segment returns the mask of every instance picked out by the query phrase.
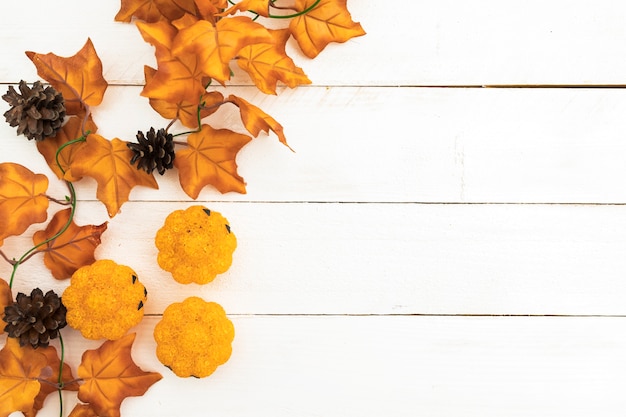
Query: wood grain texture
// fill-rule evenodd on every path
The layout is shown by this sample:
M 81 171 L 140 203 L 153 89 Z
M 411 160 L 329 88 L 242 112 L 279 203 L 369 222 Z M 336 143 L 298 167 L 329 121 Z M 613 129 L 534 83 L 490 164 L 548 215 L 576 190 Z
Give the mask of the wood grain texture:
M 387 4 L 350 0 L 347 6 L 369 34 L 340 45 L 332 45 L 315 60 L 307 60 L 290 44 L 287 48 L 314 83 L 294 90 L 281 88 L 277 97 L 259 94 L 237 67 L 227 91 L 255 103 L 282 123 L 294 154 L 271 136 L 262 135 L 243 150 L 236 161 L 247 183 L 247 195 L 221 194 L 208 187 L 195 203 L 181 191 L 174 171 L 158 178 L 160 190 L 135 189 L 119 214 L 109 220 L 103 205 L 95 200 L 95 183 L 87 178 L 78 183 L 77 224 L 110 222 L 96 256 L 132 266 L 149 289 L 148 315 L 136 329 L 135 361 L 146 370 L 159 370 L 165 377 L 142 397 L 124 401 L 123 416 L 416 416 L 620 416 L 624 414 L 625 335 L 626 145 L 626 89 L 594 87 L 625 84 L 626 5 L 614 0 L 496 1 L 405 0 Z M 39 78 L 23 51 L 73 55 L 90 36 L 102 60 L 105 78 L 111 83 L 103 103 L 92 111 L 103 137 L 132 140 L 137 131 L 166 125 L 140 95 L 144 64 L 155 65 L 153 51 L 133 26 L 112 22 L 120 2 L 21 0 L 0 5 L 0 85 Z M 232 359 L 212 376 L 203 380 L 177 378 L 156 360 L 152 331 L 166 305 L 194 294 L 221 303 L 235 323 L 236 335 Z M 240 242 L 231 269 L 208 286 L 179 285 L 157 266 L 153 237 L 169 211 L 200 203 L 225 214 Z M 34 145 L 0 123 L 0 162 L 13 161 L 50 176 Z M 26 292 L 37 286 L 63 291 L 67 281 L 54 281 L 37 256 L 18 269 L 15 289 Z M 83 351 L 100 345 L 67 328 L 64 337 L 69 361 L 75 369 Z M 7 239 L 1 250 L 15 258 L 30 248 L 34 225 L 22 236 Z M 242 129 L 235 109 L 222 109 L 209 120 L 217 126 Z M 58 416 L 58 400 L 51 395 L 40 417 Z M 51 176 L 51 195 L 62 199 L 68 190 Z M 519 86 L 553 85 L 560 88 L 478 88 L 498 85 Z M 1 262 L 0 276 L 6 278 L 12 269 Z M 74 394 L 66 394 L 66 414 L 75 399 Z
M 510 203 L 626 203 L 626 118 L 626 91 L 621 89 L 455 89 L 352 87 L 304 87 L 294 91 L 284 91 L 277 97 L 256 92 L 251 86 L 227 90 L 251 101 L 281 122 L 294 153 L 279 143 L 275 135 L 263 133 L 243 150 L 237 158 L 240 173 L 248 181 L 247 194 L 221 194 L 208 186 L 201 194 L 199 200 L 256 201 Z M 146 131 L 151 126 L 162 127 L 167 122 L 151 109 L 146 99 L 139 96 L 140 87 L 109 87 L 103 104 L 93 110 L 99 134 L 134 142 L 137 130 Z M 15 135 L 15 130 L 2 123 L 0 132 L 11 152 L 0 153 L 0 161 L 15 161 L 26 165 L 36 172 L 50 172 L 40 155 L 33 156 L 33 144 Z M 176 172 L 170 172 L 164 177 L 159 177 L 160 191 L 138 187 L 130 194 L 134 200 L 189 200 L 179 186 Z M 238 111 L 232 106 L 222 109 L 207 121 L 217 126 L 243 131 Z M 94 184 L 87 180 L 77 183 L 80 199 L 95 199 Z M 66 193 L 64 184 L 52 180 L 56 193 Z M 186 130 L 177 126 L 173 132 Z
M 548 3 L 539 0 L 521 1 L 478 0 L 461 4 L 451 0 L 400 0 L 386 7 L 373 2 L 349 1 L 349 8 L 355 21 L 361 22 L 368 35 L 341 45 L 332 45 L 316 60 L 308 60 L 291 44 L 288 51 L 316 85 L 438 85 L 551 84 L 624 84 L 625 62 L 620 52 L 626 39 L 623 29 L 626 12 L 619 1 L 611 0 L 552 1 Z M 0 61 L 13 63 L 0 67 L 0 81 L 17 83 L 21 78 L 34 79 L 36 73 L 22 52 L 29 50 L 43 53 L 54 52 L 60 55 L 73 55 L 89 36 L 103 61 L 105 78 L 115 84 L 143 84 L 143 64 L 154 65 L 153 47 L 144 43 L 134 25 L 113 22 L 113 17 L 119 8 L 119 1 L 86 2 L 78 0 L 65 0 L 61 8 L 57 3 L 38 0 L 24 0 L 19 2 L 5 2 L 0 20 L 4 35 Z M 28 36 L 24 36 L 24 10 L 34 11 L 28 14 Z M 238 71 L 234 84 L 250 82 Z
M 626 403 L 622 392 L 626 363 L 622 353 L 626 345 L 623 318 L 427 317 L 284 317 L 238 316 L 232 318 L 236 329 L 233 356 L 210 377 L 201 380 L 176 378 L 156 361 L 152 331 L 158 318 L 145 318 L 132 351 L 136 362 L 144 369 L 156 370 L 165 376 L 143 397 L 126 399 L 122 406 L 122 415 L 168 417 L 175 415 L 203 416 L 208 414 L 233 417 L 262 416 L 354 416 L 372 417 L 390 414 L 409 417 L 414 415 L 495 417 L 508 416 L 582 416 L 586 415 L 621 416 Z M 99 344 L 72 338 L 68 361 L 76 364 L 83 349 L 91 349 Z M 41 417 L 54 417 L 57 398 L 50 398 Z M 70 405 L 76 397 L 69 393 L 66 400 Z
M 624 247 L 626 240 L 626 207 L 620 206 L 354 204 L 324 203 L 226 203 L 202 202 L 205 206 L 222 213 L 229 221 L 238 242 L 231 269 L 206 286 L 179 284 L 157 266 L 154 236 L 169 213 L 193 202 L 128 202 L 120 214 L 111 220 L 95 256 L 100 259 L 113 259 L 134 269 L 149 290 L 146 312 L 159 314 L 171 303 L 195 294 L 219 301 L 229 312 L 240 314 L 517 314 L 626 315 L 622 294 L 626 291 Z M 24 292 L 39 284 L 49 274 L 38 257 L 19 268 L 16 288 Z M 107 219 L 103 204 L 80 201 L 76 220 L 78 224 L 100 224 Z M 32 245 L 28 232 L 22 238 L 8 238 L 3 248 L 7 255 L 18 257 Z M 0 275 L 8 276 L 11 267 L 0 263 Z M 52 287 L 62 291 L 68 282 L 52 282 Z

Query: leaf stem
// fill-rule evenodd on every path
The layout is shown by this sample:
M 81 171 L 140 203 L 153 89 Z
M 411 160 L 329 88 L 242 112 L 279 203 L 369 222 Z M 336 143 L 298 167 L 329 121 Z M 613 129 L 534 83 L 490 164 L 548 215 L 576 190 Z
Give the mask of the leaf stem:
M 60 205 L 68 205 L 70 204 L 69 200 L 63 200 L 57 199 L 47 195 L 44 196 L 48 198 L 48 200 L 49 200 Z
M 322 1 L 320 0 L 316 0 L 312 5 L 301 11 L 293 14 L 287 15 L 276 15 L 268 14 L 269 19 L 270 18 L 279 19 L 283 19 L 294 18 L 308 13 L 316 7 Z M 280 7 L 274 6 L 272 2 L 271 6 L 275 8 L 280 9 Z
M 170 128 L 178 119 L 179 118 L 175 118 L 171 120 L 168 124 L 165 129 L 165 133 L 167 134 L 168 133 Z
M 59 369 L 58 384 L 58 391 L 60 408 L 59 417 L 63 417 L 63 402 L 62 391 L 64 386 L 63 381 L 63 370 L 65 351 L 63 340 L 62 336 L 59 330 L 59 340 L 61 352 Z
M 207 107 L 204 102 L 197 106 L 197 118 L 198 128 L 194 129 L 195 130 L 186 131 L 171 135 L 174 137 L 183 136 L 181 135 L 196 133 L 200 132 L 202 129 L 201 118 L 202 120 L 201 113 L 202 110 L 210 110 L 214 108 L 217 108 L 228 102 L 226 99 L 225 101 L 218 103 L 213 104 Z M 179 143 L 178 141 L 174 143 Z
M 9 287 L 12 288 L 15 275 L 18 267 L 27 259 L 40 247 L 59 237 L 61 235 L 68 229 L 73 219 L 76 208 L 76 193 L 73 184 L 69 181 L 65 180 L 70 192 L 70 198 L 69 202 L 71 209 L 68 220 L 61 230 L 51 237 L 41 242 L 30 249 L 21 256 L 18 260 L 14 262 L 9 283 Z M 59 147 L 56 152 L 55 160 L 62 174 L 66 174 L 60 163 L 58 158 L 61 151 L 68 146 L 76 143 L 85 141 L 87 135 L 91 132 L 87 131 L 84 135 L 79 138 L 67 142 Z
M 2 250 L 0 250 L 0 257 L 1 257 L 10 264 L 13 265 L 15 261 L 15 260 L 10 259 L 6 256 Z

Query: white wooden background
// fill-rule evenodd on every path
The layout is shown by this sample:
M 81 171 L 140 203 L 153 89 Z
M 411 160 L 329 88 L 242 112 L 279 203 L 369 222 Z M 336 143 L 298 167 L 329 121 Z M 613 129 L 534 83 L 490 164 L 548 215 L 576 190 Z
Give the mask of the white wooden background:
M 142 367 L 165 375 L 144 397 L 127 399 L 121 408 L 124 416 L 562 416 L 623 416 L 626 411 L 626 107 L 626 5 L 621 0 L 402 0 L 383 2 L 349 0 L 348 8 L 369 34 L 341 45 L 332 45 L 313 62 L 289 49 L 314 84 L 268 97 L 256 91 L 239 71 L 228 89 L 259 106 L 283 123 L 293 154 L 270 136 L 255 140 L 239 155 L 238 164 L 248 183 L 248 195 L 221 194 L 207 188 L 194 203 L 179 190 L 175 172 L 159 178 L 160 190 L 137 189 L 110 224 L 96 255 L 132 266 L 150 291 L 146 317 L 138 328 L 133 354 Z M 21 0 L 0 5 L 0 83 L 38 79 L 24 50 L 72 56 L 90 36 L 104 64 L 104 76 L 112 84 L 94 115 L 103 136 L 132 140 L 136 131 L 165 124 L 140 95 L 144 64 L 154 64 L 153 48 L 142 40 L 134 26 L 113 22 L 119 2 Z M 193 294 L 222 303 L 235 325 L 236 333 L 231 361 L 203 380 L 177 378 L 156 360 L 152 330 L 165 306 Z M 219 211 L 229 219 L 239 242 L 231 269 L 208 286 L 179 285 L 157 266 L 153 237 L 168 212 L 199 203 Z M 0 122 L 1 160 L 19 162 L 36 172 L 51 173 L 28 141 Z M 103 206 L 95 200 L 94 181 L 80 181 L 77 224 L 100 223 L 108 219 Z M 19 268 L 16 289 L 26 291 L 37 285 L 62 291 L 67 282 L 54 282 L 37 258 Z M 76 366 L 84 349 L 97 347 L 69 329 L 64 332 L 69 362 Z M 29 235 L 8 239 L 2 250 L 16 257 L 30 246 Z M 235 129 L 238 115 L 221 109 L 216 121 Z M 51 395 L 41 416 L 58 416 L 57 398 Z M 50 194 L 64 196 L 65 186 L 52 179 Z M 4 263 L 0 274 L 7 278 L 11 269 Z M 68 410 L 75 394 L 65 395 Z

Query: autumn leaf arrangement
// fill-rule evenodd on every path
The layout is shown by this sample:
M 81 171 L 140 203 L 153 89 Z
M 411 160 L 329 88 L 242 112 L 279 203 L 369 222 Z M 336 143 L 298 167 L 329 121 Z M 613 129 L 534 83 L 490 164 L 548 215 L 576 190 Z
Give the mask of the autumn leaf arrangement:
M 122 0 L 115 21 L 135 24 L 144 40 L 154 47 L 157 67 L 144 66 L 145 83 L 141 94 L 164 120 L 163 126 L 137 131 L 134 140 L 101 137 L 92 112 L 102 101 L 108 86 L 101 61 L 90 38 L 71 58 L 48 53 L 26 52 L 42 80 L 10 86 L 2 98 L 10 107 L 4 114 L 7 122 L 34 143 L 56 177 L 67 185 L 69 195 L 58 199 L 47 195 L 49 177 L 14 162 L 0 163 L 0 258 L 10 264 L 11 276 L 0 280 L 0 311 L 3 320 L 4 346 L 0 351 L 0 417 L 16 412 L 35 417 L 50 394 L 58 392 L 60 417 L 64 416 L 62 391 L 76 391 L 80 401 L 68 416 L 120 416 L 121 404 L 126 397 L 143 395 L 163 375 L 138 368 L 130 354 L 136 335 L 130 330 L 142 320 L 149 292 L 133 269 L 109 259 L 96 259 L 95 253 L 108 224 L 78 226 L 74 221 L 78 201 L 74 183 L 87 176 L 96 180 L 96 197 L 105 205 L 109 218 L 115 217 L 135 186 L 159 188 L 155 175 L 176 169 L 182 190 L 194 201 L 206 186 L 221 192 L 246 193 L 246 183 L 237 171 L 237 153 L 261 132 L 274 135 L 289 149 L 282 125 L 254 104 L 227 91 L 235 64 L 261 92 L 276 95 L 279 83 L 292 88 L 312 82 L 285 52 L 290 41 L 308 58 L 315 58 L 330 42 L 343 42 L 365 33 L 359 23 L 353 22 L 345 0 L 172 0 Z M 194 296 L 168 306 L 154 331 L 157 358 L 178 377 L 207 377 L 230 358 L 235 329 L 220 305 Z M 205 207 L 197 205 L 170 213 L 155 235 L 159 266 L 180 283 L 207 284 L 230 267 L 237 240 L 226 217 Z M 36 288 L 29 293 L 12 294 L 20 265 L 40 254 L 53 279 L 70 281 L 61 295 Z M 84 338 L 103 341 L 99 348 L 85 351 L 75 373 L 65 361 L 62 329 L 68 326 L 80 331 Z M 33 247 L 19 257 L 3 252 L 4 240 L 24 234 L 31 226 L 48 221 L 46 227 L 32 234 Z M 231 107 L 239 114 L 242 124 L 234 129 L 220 125 L 215 113 L 222 107 Z M 62 207 L 48 220 L 50 205 Z M 135 133 L 119 132 L 123 138 Z

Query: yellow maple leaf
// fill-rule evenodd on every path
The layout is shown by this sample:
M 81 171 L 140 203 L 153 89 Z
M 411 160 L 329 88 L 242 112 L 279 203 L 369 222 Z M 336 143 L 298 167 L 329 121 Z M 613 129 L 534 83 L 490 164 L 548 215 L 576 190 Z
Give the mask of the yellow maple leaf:
M 146 83 L 140 95 L 153 99 L 164 100 L 171 103 L 186 102 L 198 102 L 199 98 L 205 91 L 210 78 L 201 70 L 196 53 L 171 54 L 172 42 L 178 32 L 177 28 L 165 21 L 153 23 L 137 22 L 137 26 L 143 38 L 155 47 L 155 54 L 158 66 L 157 70 L 148 80 L 146 76 Z
M 83 354 L 81 363 L 77 371 L 78 377 L 83 379 L 84 383 L 79 387 L 78 398 L 82 401 L 87 402 L 99 416 L 120 417 L 120 407 L 122 402 L 126 397 L 143 395 L 151 385 L 163 378 L 159 373 L 143 371 L 135 364 L 131 356 L 132 345 L 135 339 L 135 332 L 116 340 L 104 342 L 100 347 L 94 350 L 88 350 Z
M 160 99 L 150 98 L 149 102 L 152 108 L 161 115 L 164 119 L 178 120 L 185 126 L 191 129 L 196 129 L 199 127 L 198 120 L 198 108 L 200 105 L 200 119 L 208 116 L 218 110 L 219 106 L 224 103 L 224 98 L 222 94 L 216 91 L 211 92 L 205 92 L 202 96 L 190 101 L 184 99 L 171 101 Z M 144 66 L 144 72 L 147 84 L 156 72 L 152 67 Z
M 102 74 L 102 64 L 96 52 L 91 39 L 88 39 L 82 49 L 71 57 L 61 57 L 51 53 L 43 54 L 27 51 L 26 54 L 36 66 L 39 75 L 48 82 L 64 96 L 66 110 L 68 115 L 83 113 L 85 106 L 94 106 L 100 104 L 108 85 Z
M 98 184 L 96 196 L 106 207 L 110 217 L 115 216 L 119 211 L 122 204 L 128 201 L 131 189 L 138 185 L 159 189 L 153 175 L 138 169 L 130 164 L 130 160 L 133 154 L 124 141 L 115 138 L 110 141 L 97 134 L 89 134 L 86 139 L 86 144 L 77 151 L 68 174 L 74 177 L 88 176 L 94 178 Z
M 244 127 L 256 138 L 261 131 L 268 133 L 271 129 L 278 137 L 280 142 L 289 147 L 284 134 L 282 125 L 280 124 L 273 118 L 256 106 L 253 105 L 242 98 L 234 95 L 230 95 L 227 100 L 232 103 L 238 106 Z
M 196 199 L 202 189 L 207 185 L 212 185 L 222 193 L 233 191 L 242 194 L 246 192 L 244 179 L 237 174 L 236 154 L 252 139 L 248 136 L 236 133 L 226 129 L 217 130 L 208 125 L 202 125 L 201 131 L 190 135 L 187 140 L 188 147 L 177 152 L 174 164 L 179 171 L 179 177 L 182 188 L 191 198 Z
M 172 53 L 177 56 L 191 53 L 197 55 L 199 68 L 203 73 L 221 83 L 227 81 L 230 77 L 229 63 L 244 46 L 259 42 L 268 43 L 273 42 L 273 38 L 265 27 L 246 16 L 225 17 L 214 23 L 204 20 L 199 20 L 192 24 L 180 29 L 173 41 L 172 48 Z
M 5 307 L 10 306 L 13 302 L 13 298 L 11 289 L 7 281 L 1 278 L 0 279 L 0 312 L 4 312 Z M 0 335 L 4 333 L 4 326 L 0 326 Z
M 68 417 L 98 417 L 98 415 L 96 411 L 88 404 L 82 404 L 78 403 L 80 404 L 76 404 L 74 408 L 71 412 Z
M 71 177 L 68 175 L 63 175 L 62 169 L 67 172 L 70 167 L 75 154 L 80 147 L 84 146 L 84 142 L 78 142 L 63 148 L 59 153 L 58 161 L 61 167 L 57 164 L 56 158 L 57 150 L 64 144 L 68 142 L 81 137 L 87 131 L 94 134 L 97 130 L 97 127 L 90 116 L 85 122 L 81 117 L 70 116 L 62 127 L 54 137 L 47 138 L 43 141 L 37 141 L 37 148 L 40 154 L 42 154 L 51 170 L 56 174 L 59 179 L 64 179 L 68 181 L 78 181 L 80 177 Z
M 35 398 L 32 407 L 22 410 L 25 417 L 35 417 L 39 411 L 43 408 L 46 398 L 52 393 L 57 391 L 56 385 L 59 381 L 59 374 L 61 362 L 56 349 L 51 345 L 46 347 L 39 347 L 37 351 L 44 354 L 47 360 L 47 367 L 49 367 L 51 372 L 42 380 L 49 383 L 42 383 L 38 394 Z M 62 369 L 62 380 L 65 384 L 62 390 L 74 391 L 78 391 L 78 386 L 73 375 L 70 367 L 64 361 Z
M 72 220 L 62 234 L 38 248 L 38 252 L 44 252 L 44 263 L 55 279 L 66 279 L 71 277 L 74 272 L 82 266 L 92 264 L 95 260 L 94 252 L 101 242 L 100 236 L 107 228 L 107 222 L 99 225 L 91 225 L 79 226 Z M 37 231 L 33 236 L 33 241 L 36 246 L 54 236 L 67 226 L 71 211 L 70 208 L 57 212 L 44 230 Z
M 24 347 L 20 347 L 18 339 L 12 338 L 7 338 L 5 346 L 0 351 L 0 417 L 8 417 L 13 411 L 25 411 L 32 408 L 36 397 L 39 393 L 41 384 L 38 380 L 42 372 L 47 365 L 47 357 L 40 351 L 36 350 L 29 346 Z
M 230 15 L 234 14 L 238 12 L 244 12 L 248 11 L 265 17 L 269 17 L 269 10 L 270 0 L 242 0 L 233 5 L 219 15 L 221 16 Z
M 115 21 L 124 22 L 130 22 L 133 17 L 149 22 L 154 22 L 165 19 L 172 20 L 179 18 L 186 13 L 195 13 L 195 0 L 121 0 L 120 8 L 115 17 Z
M 311 82 L 302 69 L 296 66 L 292 59 L 286 55 L 285 46 L 290 34 L 288 29 L 269 31 L 275 41 L 271 43 L 257 43 L 243 47 L 237 55 L 237 62 L 240 67 L 247 72 L 257 87 L 263 92 L 267 94 L 276 94 L 276 90 L 277 82 L 280 81 L 293 88 L 299 85 L 310 84 Z
M 49 200 L 46 194 L 48 183 L 47 177 L 42 174 L 36 174 L 18 163 L 0 163 L 0 246 L 6 237 L 23 234 L 29 226 L 46 220 Z
M 347 0 L 321 0 L 318 5 L 308 12 L 292 19 L 289 28 L 304 54 L 311 58 L 316 57 L 330 42 L 344 42 L 354 37 L 366 34 L 360 24 L 352 21 L 351 15 L 347 9 Z M 317 0 L 296 0 L 296 9 L 302 11 L 314 5 Z

